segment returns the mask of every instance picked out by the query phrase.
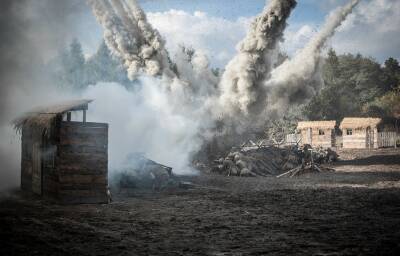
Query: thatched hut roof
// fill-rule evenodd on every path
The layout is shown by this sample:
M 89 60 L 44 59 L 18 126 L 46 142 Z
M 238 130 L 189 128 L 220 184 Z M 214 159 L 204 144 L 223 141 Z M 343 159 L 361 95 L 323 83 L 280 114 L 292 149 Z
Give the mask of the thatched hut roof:
M 47 133 L 55 119 L 59 115 L 61 115 L 67 112 L 87 109 L 89 103 L 94 100 L 83 99 L 81 100 L 74 100 L 62 102 L 58 104 L 54 105 L 36 108 L 31 111 L 24 114 L 18 118 L 13 121 L 14 126 L 17 131 L 21 131 L 23 127 L 30 127 L 41 131 Z
M 382 119 L 380 118 L 344 118 L 340 126 L 341 129 L 347 129 L 351 128 L 356 129 L 361 128 L 365 128 L 369 127 L 373 128 L 380 124 L 382 121 Z
M 298 124 L 297 128 L 298 130 L 310 128 L 325 129 L 334 129 L 336 125 L 336 121 L 299 121 Z

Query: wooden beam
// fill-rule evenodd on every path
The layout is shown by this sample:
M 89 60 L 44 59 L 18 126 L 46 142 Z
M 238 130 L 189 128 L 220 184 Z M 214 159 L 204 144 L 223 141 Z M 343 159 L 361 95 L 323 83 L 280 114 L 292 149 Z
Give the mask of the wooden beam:
M 77 111 L 84 110 L 88 110 L 88 104 L 84 104 L 82 105 L 81 105 L 77 107 L 72 108 L 68 111 Z
M 67 121 L 70 122 L 71 120 L 71 112 L 68 112 L 67 115 Z
M 83 110 L 83 123 L 86 123 L 86 110 Z

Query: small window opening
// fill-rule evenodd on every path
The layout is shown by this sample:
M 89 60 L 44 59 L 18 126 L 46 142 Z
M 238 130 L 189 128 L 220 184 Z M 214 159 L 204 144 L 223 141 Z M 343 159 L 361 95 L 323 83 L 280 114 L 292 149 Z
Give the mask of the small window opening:
M 319 129 L 321 130 L 319 130 L 319 135 L 325 135 L 325 134 L 324 130 Z
M 352 135 L 353 134 L 353 130 L 351 129 L 347 129 L 347 135 Z

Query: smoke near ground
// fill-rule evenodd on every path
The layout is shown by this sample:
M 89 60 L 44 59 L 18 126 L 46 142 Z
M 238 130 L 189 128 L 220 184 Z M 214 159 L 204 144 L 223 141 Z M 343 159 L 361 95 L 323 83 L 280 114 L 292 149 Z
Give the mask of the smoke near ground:
M 263 12 L 254 21 L 246 37 L 238 47 L 238 54 L 227 66 L 222 78 L 211 71 L 208 59 L 203 52 L 184 47 L 174 56 L 169 56 L 162 37 L 148 22 L 145 14 L 135 0 L 88 0 L 95 16 L 103 27 L 105 40 L 112 53 L 122 59 L 130 77 L 137 86 L 133 90 L 114 83 L 101 83 L 90 86 L 79 94 L 67 93 L 53 86 L 52 79 L 42 67 L 69 40 L 75 25 L 72 17 L 80 12 L 82 1 L 19 0 L 15 1 L 7 0 L 2 2 L 0 21 L 1 44 L 0 103 L 0 161 L 2 165 L 0 180 L 0 189 L 18 185 L 20 168 L 20 143 L 9 123 L 17 115 L 35 106 L 78 97 L 96 99 L 90 106 L 88 115 L 89 121 L 110 123 L 109 138 L 110 170 L 117 169 L 129 153 L 144 152 L 146 156 L 174 168 L 179 173 L 191 172 L 190 166 L 191 156 L 213 137 L 216 123 L 222 120 L 237 126 L 250 127 L 254 125 L 252 117 L 261 117 L 264 121 L 270 117 L 262 114 L 278 106 L 286 107 L 291 104 L 304 101 L 319 89 L 312 81 L 318 82 L 320 53 L 326 41 L 359 1 L 353 1 L 330 17 L 321 33 L 291 60 L 286 62 L 274 70 L 274 66 L 287 19 L 297 2 L 293 0 L 271 0 Z M 42 10 L 46 10 L 47 15 L 42 15 Z
M 19 137 L 9 123 L 19 114 L 35 106 L 43 104 L 50 101 L 54 102 L 67 97 L 65 94 L 60 93 L 51 81 L 43 68 L 43 64 L 55 55 L 71 38 L 76 27 L 75 21 L 82 9 L 82 4 L 80 0 L 64 1 L 40 0 L 36 1 L 22 0 L 2 0 L 0 10 L 0 131 L 0 190 L 11 188 L 19 185 L 20 167 L 20 142 Z
M 157 162 L 173 167 L 175 173 L 182 174 L 194 173 L 188 166 L 191 154 L 197 152 L 201 143 L 201 139 L 197 134 L 203 124 L 201 120 L 196 118 L 195 111 L 192 117 L 181 115 L 174 110 L 175 106 L 166 96 L 162 85 L 157 79 L 150 77 L 141 77 L 139 82 L 142 88 L 133 91 L 115 83 L 102 83 L 89 87 L 83 94 L 83 98 L 95 98 L 96 100 L 89 106 L 88 121 L 109 123 L 109 171 L 111 175 L 122 166 L 128 155 L 132 153 L 140 152 Z
M 321 32 L 316 36 L 292 59 L 288 60 L 276 68 L 279 44 L 283 39 L 286 22 L 296 5 L 296 0 L 271 0 L 260 15 L 255 18 L 245 38 L 238 46 L 238 53 L 227 65 L 221 79 L 212 73 L 206 55 L 184 47 L 172 60 L 166 51 L 164 42 L 157 31 L 150 26 L 144 13 L 135 1 L 126 0 L 122 1 L 104 0 L 100 1 L 89 1 L 98 20 L 103 25 L 105 39 L 115 55 L 122 57 L 131 76 L 141 78 L 143 73 L 154 78 L 146 78 L 146 85 L 157 88 L 157 105 L 161 112 L 168 110 L 157 119 L 174 120 L 170 117 L 179 117 L 179 121 L 186 132 L 174 134 L 179 128 L 174 125 L 167 135 L 161 127 L 149 130 L 157 137 L 160 133 L 165 141 L 177 138 L 178 143 L 161 143 L 157 151 L 141 143 L 151 157 L 156 157 L 167 162 L 171 161 L 172 167 L 176 161 L 180 168 L 188 164 L 189 154 L 200 148 L 208 139 L 213 137 L 212 131 L 216 122 L 221 120 L 228 126 L 236 127 L 235 133 L 242 133 L 247 129 L 256 127 L 267 119 L 281 116 L 290 106 L 305 102 L 317 92 L 322 82 L 319 70 L 320 66 L 321 52 L 326 42 L 359 1 L 354 0 L 331 14 Z M 147 108 L 149 101 L 155 101 L 150 95 L 146 95 L 149 91 L 144 90 L 138 93 L 143 94 L 142 105 L 137 109 L 145 108 L 140 111 L 155 117 L 159 114 Z M 163 153 L 177 148 L 177 154 L 169 154 L 167 158 L 162 157 Z M 141 131 L 131 127 L 132 136 Z M 150 52 L 150 55 L 143 54 L 143 48 Z M 179 158 L 184 159 L 185 165 L 180 163 Z M 198 138 L 202 134 L 204 142 Z M 128 146 L 123 152 L 130 151 Z M 227 132 L 233 132 L 228 127 Z M 166 58 L 170 66 L 166 65 Z M 154 124 L 159 123 L 153 119 Z M 190 150 L 185 149 L 189 145 Z

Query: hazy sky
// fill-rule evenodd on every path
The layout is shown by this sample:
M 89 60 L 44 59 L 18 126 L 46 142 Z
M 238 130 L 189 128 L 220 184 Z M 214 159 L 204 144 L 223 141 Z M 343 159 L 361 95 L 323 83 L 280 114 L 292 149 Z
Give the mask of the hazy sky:
M 173 52 L 177 45 L 182 44 L 193 46 L 209 55 L 214 66 L 222 66 L 231 58 L 235 51 L 234 47 L 243 37 L 249 23 L 254 16 L 261 12 L 265 5 L 265 0 L 144 0 L 139 2 L 148 15 L 150 21 L 161 33 L 166 38 L 168 48 Z M 329 43 L 328 47 L 332 47 L 341 53 L 349 52 L 362 54 L 373 57 L 382 62 L 390 56 L 400 59 L 400 0 L 362 0 L 354 12 L 342 26 L 339 31 Z M 289 25 L 282 48 L 291 55 L 305 44 L 320 27 L 329 13 L 338 6 L 347 2 L 346 0 L 300 0 L 289 21 Z M 91 54 L 96 48 L 102 36 L 102 31 L 87 6 L 75 19 L 79 25 L 76 35 L 81 41 L 87 54 Z

